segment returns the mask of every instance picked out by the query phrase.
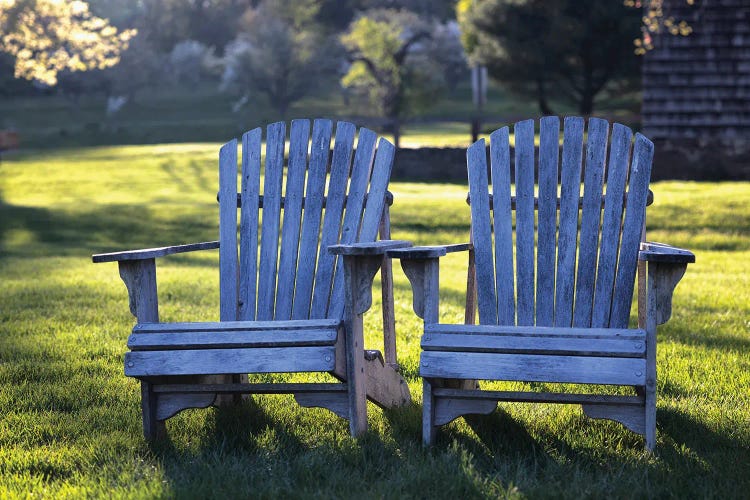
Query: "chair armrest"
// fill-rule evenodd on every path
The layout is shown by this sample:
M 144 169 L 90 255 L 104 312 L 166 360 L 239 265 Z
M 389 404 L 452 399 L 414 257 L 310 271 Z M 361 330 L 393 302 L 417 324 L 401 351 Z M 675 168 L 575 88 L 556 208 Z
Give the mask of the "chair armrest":
M 328 251 L 332 254 L 336 255 L 357 256 L 372 256 L 385 255 L 388 250 L 412 246 L 410 242 L 403 240 L 379 240 L 381 241 L 346 244 L 338 244 L 329 246 Z
M 183 253 L 201 250 L 216 249 L 220 246 L 219 241 L 212 241 L 183 245 L 136 250 L 99 254 L 95 254 L 91 257 L 94 263 L 129 261 L 151 259 L 174 254 Z
M 686 264 L 695 262 L 695 255 L 691 252 L 687 250 L 660 243 L 652 242 L 645 242 L 641 244 L 641 249 L 639 253 L 639 260 L 643 261 L 652 262 Z
M 444 256 L 448 253 L 471 250 L 473 249 L 472 243 L 464 243 L 460 244 L 443 245 L 427 246 L 422 246 L 391 250 L 386 253 L 388 257 L 406 260 L 417 260 L 434 258 L 438 258 Z

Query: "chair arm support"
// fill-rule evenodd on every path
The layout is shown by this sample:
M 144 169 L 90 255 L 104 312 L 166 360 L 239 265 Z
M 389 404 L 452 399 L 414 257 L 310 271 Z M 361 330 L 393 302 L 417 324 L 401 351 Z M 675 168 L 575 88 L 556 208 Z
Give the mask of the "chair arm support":
M 449 253 L 473 250 L 473 245 L 469 243 L 415 247 L 390 250 L 386 253 L 387 257 L 400 259 L 402 268 L 411 285 L 413 297 L 413 309 L 416 315 L 428 323 L 436 323 L 438 319 L 439 285 L 439 258 Z
M 691 252 L 687 250 L 656 242 L 645 242 L 641 244 L 641 249 L 639 253 L 639 260 L 650 262 L 672 263 L 681 264 L 695 263 L 695 255 Z
M 392 249 L 410 247 L 411 243 L 404 240 L 380 240 L 380 241 L 330 245 L 328 248 L 329 253 L 336 255 L 353 256 L 384 256 L 386 252 Z
M 138 323 L 154 323 L 159 321 L 155 258 L 173 254 L 209 249 L 219 248 L 219 241 L 214 241 L 191 244 L 129 251 L 99 254 L 92 255 L 93 263 L 112 262 L 119 262 L 119 273 L 128 291 L 130 312 L 137 318 Z
M 204 242 L 191 244 L 163 247 L 125 251 L 99 254 L 95 254 L 91 257 L 94 263 L 131 261 L 152 259 L 169 255 L 209 249 L 218 249 L 220 245 L 218 240 L 217 241 Z
M 673 293 L 677 285 L 686 272 L 687 267 L 687 263 L 683 262 L 678 262 L 648 261 L 647 280 L 647 304 L 653 302 L 649 307 L 649 314 L 655 314 L 655 324 L 660 325 L 666 323 L 671 317 Z

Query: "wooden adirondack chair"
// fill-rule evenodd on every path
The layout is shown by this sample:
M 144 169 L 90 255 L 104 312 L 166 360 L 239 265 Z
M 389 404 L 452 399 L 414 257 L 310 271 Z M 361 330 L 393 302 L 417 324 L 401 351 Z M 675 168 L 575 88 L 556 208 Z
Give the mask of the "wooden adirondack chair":
M 644 437 L 647 450 L 655 446 L 656 356 L 656 327 L 670 319 L 672 291 L 695 255 L 687 251 L 645 241 L 645 216 L 654 144 L 638 133 L 633 144 L 631 130 L 617 123 L 612 127 L 608 163 L 606 157 L 610 129 L 606 120 L 589 119 L 585 167 L 582 177 L 584 119 L 575 117 L 565 118 L 561 169 L 558 169 L 560 121 L 556 116 L 540 120 L 539 169 L 535 167 L 534 120 L 515 123 L 515 196 L 510 195 L 512 184 L 508 127 L 497 130 L 490 136 L 491 188 L 490 195 L 484 139 L 473 144 L 467 151 L 473 246 L 470 262 L 466 325 L 438 324 L 438 258 L 448 252 L 467 249 L 472 245 L 410 248 L 388 252 L 399 259 L 413 286 L 415 312 L 425 321 L 419 374 L 424 378 L 423 439 L 432 444 L 437 427 L 465 414 L 492 412 L 499 401 L 578 403 L 589 417 L 615 420 Z M 556 392 L 480 391 L 475 380 L 489 380 L 634 386 L 634 395 Z M 638 328 L 628 328 L 636 269 L 639 273 Z M 480 325 L 474 325 L 474 290 L 476 290 Z
M 94 255 L 94 262 L 119 262 L 120 274 L 128 289 L 131 309 L 138 322 L 127 342 L 131 351 L 125 355 L 125 374 L 141 380 L 144 435 L 150 440 L 164 433 L 164 421 L 183 409 L 214 405 L 218 396 L 251 393 L 292 393 L 300 405 L 324 407 L 349 420 L 352 435 L 359 435 L 367 429 L 366 397 L 383 407 L 399 406 L 410 402 L 409 388 L 397 372 L 390 263 L 382 258 L 387 249 L 408 245 L 389 239 L 388 205 L 392 199 L 387 191 L 395 148 L 382 137 L 376 146 L 376 133 L 361 127 L 353 163 L 352 158 L 356 127 L 350 123 L 337 122 L 333 152 L 331 156 L 332 121 L 315 119 L 310 137 L 310 121 L 297 119 L 291 123 L 287 168 L 284 164 L 285 122 L 267 126 L 263 194 L 261 190 L 261 127 L 248 132 L 242 137 L 241 192 L 237 192 L 238 165 L 236 139 L 222 146 L 219 157 L 219 241 L 169 247 Z M 155 258 L 177 253 L 220 248 L 220 322 L 159 323 L 155 268 Z M 365 351 L 361 315 L 371 306 L 371 283 L 382 264 L 385 361 L 379 351 Z M 247 383 L 247 374 L 271 372 L 330 372 L 342 383 Z M 238 243 L 238 207 L 241 211 Z M 375 242 L 379 230 L 384 240 Z

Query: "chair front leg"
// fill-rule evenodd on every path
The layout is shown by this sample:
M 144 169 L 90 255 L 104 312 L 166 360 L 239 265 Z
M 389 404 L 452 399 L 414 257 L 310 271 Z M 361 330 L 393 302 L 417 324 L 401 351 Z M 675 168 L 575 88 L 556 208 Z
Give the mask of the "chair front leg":
M 158 302 L 155 259 L 150 259 L 118 261 L 119 273 L 128 290 L 130 312 L 136 317 L 138 323 L 159 323 Z M 162 438 L 166 435 L 166 426 L 164 421 L 157 418 L 157 401 L 158 397 L 154 392 L 152 383 L 141 380 L 142 412 L 143 433 L 146 440 L 153 441 Z
M 353 437 L 359 437 L 367 431 L 367 408 L 366 404 L 367 392 L 364 352 L 363 315 L 370 307 L 372 303 L 372 282 L 382 262 L 382 256 L 358 256 L 344 255 L 345 305 L 344 321 L 346 358 L 346 369 L 349 403 L 349 416 L 350 430 Z

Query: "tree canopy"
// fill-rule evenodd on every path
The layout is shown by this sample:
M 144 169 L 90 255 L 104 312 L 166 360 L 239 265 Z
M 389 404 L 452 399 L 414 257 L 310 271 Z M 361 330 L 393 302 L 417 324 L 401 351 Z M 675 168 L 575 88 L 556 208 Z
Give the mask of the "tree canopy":
M 447 76 L 452 73 L 446 69 L 465 65 L 456 33 L 452 32 L 433 19 L 427 19 L 411 11 L 391 9 L 372 9 L 365 12 L 352 22 L 347 32 L 340 38 L 348 53 L 350 65 L 341 82 L 344 87 L 367 98 L 373 109 L 381 115 L 389 119 L 397 144 L 399 137 L 399 120 L 410 111 L 428 104 L 445 85 Z M 450 36 L 455 37 L 454 44 L 450 43 Z
M 576 0 L 486 0 L 482 2 L 462 2 L 459 12 L 464 33 L 465 48 L 473 62 L 486 65 L 491 76 L 505 84 L 517 93 L 535 98 L 542 113 L 553 114 L 549 100 L 554 97 L 574 104 L 580 113 L 588 116 L 593 111 L 595 98 L 601 92 L 616 85 L 636 89 L 640 78 L 639 61 L 633 50 L 633 40 L 638 37 L 641 21 L 640 11 L 625 6 L 621 0 L 606 0 L 595 2 L 583 2 Z
M 89 10 L 89 5 L 84 1 L 46 0 L 0 0 L 0 50 L 9 54 L 15 58 L 14 73 L 16 77 L 37 81 L 51 86 L 56 84 L 58 73 L 63 70 L 82 71 L 112 67 L 119 62 L 120 53 L 127 48 L 130 39 L 136 34 L 135 30 L 119 30 L 109 24 L 107 20 L 93 15 Z

